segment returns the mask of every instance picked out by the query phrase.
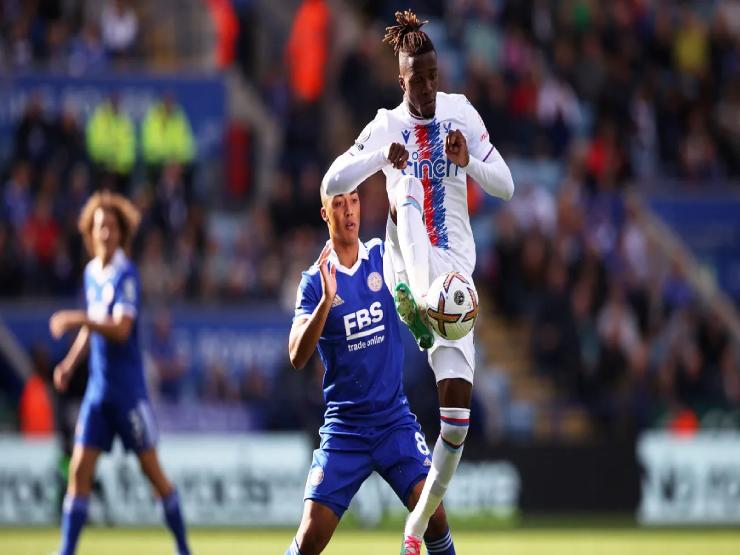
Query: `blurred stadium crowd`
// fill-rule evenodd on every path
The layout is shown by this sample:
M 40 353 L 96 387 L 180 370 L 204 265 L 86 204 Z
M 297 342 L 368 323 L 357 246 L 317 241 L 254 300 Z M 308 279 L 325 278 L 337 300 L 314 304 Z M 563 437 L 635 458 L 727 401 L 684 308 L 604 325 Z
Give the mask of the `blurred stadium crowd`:
M 495 144 L 513 167 L 517 192 L 508 206 L 488 203 L 470 183 L 470 201 L 479 249 L 478 287 L 494 301 L 497 316 L 525 329 L 532 370 L 555 384 L 554 403 L 584 407 L 598 433 L 623 434 L 654 424 L 698 426 L 697 414 L 709 407 L 737 408 L 740 403 L 739 355 L 723 326 L 694 294 L 681 265 L 667 265 L 645 235 L 637 206 L 626 199 L 628 190 L 647 190 L 668 178 L 696 190 L 740 177 L 740 1 L 689 2 L 565 0 L 453 0 L 345 3 L 303 0 L 283 32 L 272 37 L 278 64 L 257 61 L 255 29 L 263 12 L 254 1 L 216 2 L 217 65 L 235 67 L 260 93 L 271 116 L 283 130 L 274 177 L 263 195 L 250 190 L 235 218 L 226 193 L 206 196 L 195 183 L 200 161 L 186 113 L 170 98 L 163 98 L 138 122 L 119 109 L 115 93 L 84 121 L 73 110 L 49 115 L 39 99 L 32 99 L 16 129 L 11 156 L 0 167 L 0 296 L 14 298 L 77 296 L 85 256 L 75 226 L 79 208 L 92 190 L 105 186 L 132 195 L 145 217 L 135 250 L 146 300 L 158 306 L 173 302 L 273 301 L 290 310 L 300 270 L 309 265 L 326 235 L 319 213 L 318 188 L 325 164 L 348 145 L 379 107 L 394 107 L 400 100 L 396 62 L 380 40 L 396 9 L 409 7 L 425 18 L 439 55 L 444 91 L 465 93 L 484 119 Z M 77 2 L 26 2 L 0 1 L 0 68 L 19 70 L 42 65 L 74 73 L 114 69 L 119 61 L 160 59 L 155 47 L 142 46 L 141 2 L 103 2 L 94 17 Z M 285 394 L 289 372 L 273 382 L 254 369 L 235 380 L 214 368 L 198 394 L 205 399 L 263 404 Z M 384 235 L 386 205 L 382 177 L 363 187 L 363 237 Z M 172 366 L 163 315 L 161 344 L 150 350 L 160 359 L 160 395 L 177 401 L 183 361 Z M 292 387 L 309 414 L 320 414 L 320 383 L 309 373 L 309 389 Z M 499 410 L 502 387 L 476 389 L 478 414 Z M 517 416 L 496 413 L 496 418 L 532 435 L 531 411 L 517 410 Z M 497 355 L 482 345 L 481 373 L 507 374 L 496 366 Z M 509 436 L 506 424 L 480 430 L 492 440 Z M 304 414 L 291 422 L 266 423 L 275 427 L 301 424 Z M 234 21 L 251 22 L 233 33 Z

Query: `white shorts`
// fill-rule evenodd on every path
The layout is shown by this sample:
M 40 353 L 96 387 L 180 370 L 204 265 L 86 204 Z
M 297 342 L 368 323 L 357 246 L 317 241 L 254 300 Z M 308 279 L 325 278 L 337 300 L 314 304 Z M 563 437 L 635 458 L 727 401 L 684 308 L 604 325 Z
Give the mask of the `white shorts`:
M 447 340 L 435 334 L 433 347 L 427 351 L 429 363 L 434 373 L 437 382 L 444 379 L 461 378 L 472 384 L 474 375 L 475 361 L 474 330 L 459 340 Z M 384 278 L 389 289 L 393 293 L 396 285 L 400 282 L 408 283 L 408 278 L 400 249 L 398 245 L 396 226 L 389 217 L 387 222 L 384 261 Z M 463 271 L 467 270 L 454 260 L 452 254 L 448 251 L 430 246 L 429 253 L 429 280 L 430 284 L 437 276 L 450 271 Z

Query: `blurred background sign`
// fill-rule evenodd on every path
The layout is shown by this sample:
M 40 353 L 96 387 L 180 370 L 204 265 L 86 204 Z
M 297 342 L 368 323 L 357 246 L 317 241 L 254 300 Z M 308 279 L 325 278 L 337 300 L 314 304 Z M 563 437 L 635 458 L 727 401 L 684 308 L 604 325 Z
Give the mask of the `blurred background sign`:
M 694 436 L 684 437 L 658 432 L 647 432 L 640 437 L 637 448 L 638 457 L 644 472 L 642 480 L 642 492 L 638 515 L 639 521 L 646 525 L 682 525 L 737 524 L 740 520 L 740 434 L 733 432 L 702 433 Z

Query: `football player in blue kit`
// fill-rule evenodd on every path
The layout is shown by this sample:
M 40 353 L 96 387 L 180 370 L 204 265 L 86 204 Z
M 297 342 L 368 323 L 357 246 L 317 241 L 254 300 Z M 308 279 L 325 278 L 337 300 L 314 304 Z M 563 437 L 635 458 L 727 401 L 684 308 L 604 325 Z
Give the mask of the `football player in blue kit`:
M 304 512 L 298 531 L 285 555 L 313 555 L 321 553 L 328 543 L 351 500 L 365 480 L 375 471 L 389 484 L 403 503 L 411 510 L 417 502 L 431 462 L 430 453 L 419 425 L 410 408 L 402 386 L 403 352 L 399 320 L 391 294 L 385 284 L 383 265 L 384 243 L 378 238 L 365 243 L 359 241 L 360 201 L 357 191 L 329 197 L 322 192 L 321 218 L 327 223 L 330 238 L 315 264 L 302 275 L 297 295 L 295 315 L 289 339 L 290 363 L 297 369 L 304 367 L 317 348 L 325 369 L 323 385 L 326 408 L 323 425 L 320 429 L 320 446 L 314 453 L 304 495 Z M 430 520 L 425 537 L 428 553 L 455 554 L 444 510 L 441 505 Z
M 178 555 L 189 555 L 186 533 L 177 492 L 161 469 L 156 450 L 157 434 L 146 388 L 139 340 L 138 320 L 140 288 L 137 270 L 126 254 L 139 223 L 140 216 L 134 205 L 120 195 L 102 192 L 93 195 L 82 209 L 79 221 L 79 229 L 92 259 L 85 268 L 84 288 L 87 310 L 62 310 L 54 313 L 50 319 L 50 331 L 58 339 L 68 331 L 79 330 L 70 351 L 54 370 L 54 384 L 61 391 L 65 390 L 80 359 L 89 351 L 90 376 L 78 419 L 74 448 L 70 464 L 69 483 L 63 507 L 60 555 L 74 554 L 81 530 L 87 518 L 88 504 L 96 463 L 101 452 L 110 451 L 114 437 L 119 436 L 125 449 L 136 452 L 143 471 L 161 500 L 167 525 L 174 534 Z

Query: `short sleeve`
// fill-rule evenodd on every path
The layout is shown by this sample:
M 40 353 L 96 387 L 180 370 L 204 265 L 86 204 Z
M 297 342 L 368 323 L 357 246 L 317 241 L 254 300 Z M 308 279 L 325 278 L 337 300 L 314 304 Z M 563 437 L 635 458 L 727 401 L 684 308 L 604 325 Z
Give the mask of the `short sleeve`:
M 466 138 L 470 155 L 481 161 L 486 161 L 491 155 L 494 149 L 491 143 L 488 131 L 480 115 L 467 98 L 463 97 L 464 101 L 464 115 L 467 129 Z
M 311 315 L 317 306 L 320 300 L 319 296 L 316 291 L 311 278 L 311 274 L 307 272 L 303 272 L 296 296 L 296 302 L 294 316 L 294 320 L 300 316 Z
M 135 272 L 128 272 L 123 274 L 115 290 L 112 311 L 113 316 L 126 315 L 135 318 L 137 314 L 140 291 L 139 283 Z
M 351 148 L 347 151 L 350 155 L 354 156 L 382 149 L 386 146 L 388 142 L 385 131 L 387 127 L 386 118 L 382 112 L 378 111 L 374 119 L 368 123 L 356 138 Z

